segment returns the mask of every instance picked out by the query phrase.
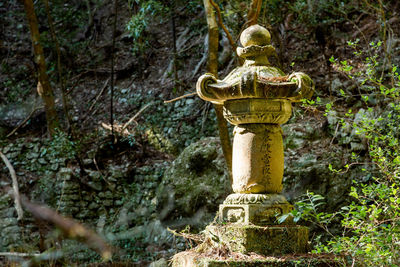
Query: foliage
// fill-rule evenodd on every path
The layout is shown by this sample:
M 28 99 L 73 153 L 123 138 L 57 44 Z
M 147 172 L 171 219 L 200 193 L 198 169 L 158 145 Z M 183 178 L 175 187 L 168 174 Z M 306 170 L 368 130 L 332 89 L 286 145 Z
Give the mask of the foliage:
M 304 0 L 297 0 L 290 3 L 280 0 L 273 0 L 271 1 L 264 1 L 262 14 L 265 14 L 261 17 L 272 24 L 278 24 L 283 22 L 287 17 L 287 11 L 290 10 L 290 12 L 296 16 L 296 22 L 306 26 L 310 26 L 315 27 L 321 25 L 328 25 L 340 22 L 346 19 L 346 15 L 358 8 L 358 1 L 340 0 L 310 1 Z
M 342 14 L 349 14 L 352 9 L 356 8 L 357 2 L 346 0 L 347 1 L 337 0 L 315 1 L 312 2 L 303 0 L 297 0 L 292 4 L 290 8 L 298 17 L 299 22 L 308 24 L 316 26 L 320 24 L 330 24 L 339 22 L 343 19 Z
M 24 101 L 30 93 L 31 91 L 27 85 L 27 81 L 26 80 L 22 80 L 18 81 L 15 79 L 11 78 L 3 82 L 3 89 L 6 93 L 7 91 L 6 98 L 9 102 L 11 102 L 20 103 Z
M 370 50 L 366 53 L 360 50 L 354 52 L 355 57 L 362 62 L 357 67 L 351 64 L 356 59 L 346 60 L 330 59 L 337 70 L 342 72 L 355 82 L 360 93 L 360 97 L 366 110 L 360 110 L 355 116 L 355 111 L 349 109 L 340 119 L 340 127 L 351 127 L 357 136 L 366 142 L 371 163 L 379 170 L 378 174 L 365 184 L 358 180 L 354 180 L 349 194 L 352 198 L 352 202 L 334 214 L 330 214 L 317 209 L 323 204 L 323 197 L 309 193 L 297 204 L 297 210 L 292 212 L 295 222 L 301 218 L 315 223 L 329 233 L 329 224 L 334 217 L 340 217 L 344 233 L 340 236 L 333 236 L 327 244 L 320 243 L 315 247 L 315 252 L 325 252 L 344 253 L 350 255 L 364 266 L 398 266 L 400 262 L 400 256 L 398 252 L 400 247 L 400 196 L 399 192 L 400 174 L 400 135 L 398 129 L 400 122 L 400 77 L 397 66 L 392 66 L 388 69 L 385 65 L 386 59 L 382 57 L 382 42 L 370 42 Z M 333 103 L 328 103 L 326 115 L 338 106 Z M 340 89 L 340 94 L 343 98 L 352 97 Z M 347 43 L 357 50 L 357 41 Z M 346 164 L 345 169 L 349 169 L 354 162 Z M 353 152 L 353 158 L 357 160 L 360 156 Z M 338 173 L 343 170 L 336 170 L 329 166 L 331 170 Z M 372 95 L 376 101 L 370 101 Z
M 130 0 L 128 2 L 130 6 L 135 5 L 139 6 L 137 13 L 132 16 L 127 25 L 127 30 L 129 34 L 133 39 L 133 45 L 132 49 L 134 54 L 142 52 L 145 47 L 148 46 L 148 39 L 145 34 L 145 32 L 149 24 L 153 21 L 155 17 L 161 14 L 164 14 L 168 12 L 168 8 L 163 1 L 153 0 Z
M 50 142 L 48 149 L 45 153 L 50 153 L 51 156 L 55 158 L 64 158 L 68 160 L 74 159 L 78 150 L 78 145 L 76 142 L 72 141 L 70 137 L 66 133 L 59 130 L 58 130 L 55 135 Z
M 326 227 L 331 221 L 335 214 L 328 213 L 319 211 L 320 207 L 325 204 L 323 196 L 316 194 L 307 191 L 307 192 L 300 200 L 296 202 L 296 209 L 292 210 L 291 213 L 282 215 L 278 217 L 278 222 L 282 223 L 289 217 L 293 217 L 293 221 L 296 223 L 301 219 L 315 223 L 316 225 L 329 232 L 328 228 Z
M 80 3 L 67 2 L 60 0 L 49 1 L 51 15 L 55 22 L 62 22 L 55 24 L 57 37 L 61 47 L 65 48 L 69 52 L 74 54 L 85 49 L 89 43 L 85 40 L 73 41 L 70 40 L 75 40 L 80 33 L 88 26 L 87 10 L 82 0 Z M 44 30 L 41 30 L 41 43 L 45 49 L 55 49 L 55 45 L 52 41 L 48 27 L 47 15 L 42 1 L 37 1 L 35 5 L 37 12 L 39 23 L 45 25 Z

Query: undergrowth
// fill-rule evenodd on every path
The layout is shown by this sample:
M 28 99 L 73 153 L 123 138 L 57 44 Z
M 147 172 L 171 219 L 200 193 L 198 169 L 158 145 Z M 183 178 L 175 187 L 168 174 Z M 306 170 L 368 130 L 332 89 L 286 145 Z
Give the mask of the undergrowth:
M 399 187 L 400 181 L 400 136 L 398 128 L 400 124 L 400 75 L 397 66 L 392 65 L 388 69 L 382 42 L 371 42 L 369 52 L 358 50 L 357 41 L 348 43 L 354 50 L 354 58 L 342 60 L 330 58 L 335 68 L 353 80 L 359 93 L 357 97 L 363 102 L 362 107 L 358 111 L 350 109 L 342 115 L 338 115 L 339 127 L 351 127 L 357 136 L 365 142 L 368 153 L 365 158 L 353 151 L 353 162 L 349 162 L 341 169 L 335 169 L 330 165 L 331 172 L 344 173 L 354 165 L 361 164 L 367 166 L 366 162 L 358 162 L 363 158 L 377 170 L 377 174 L 367 181 L 354 179 L 349 194 L 351 198 L 351 203 L 342 207 L 338 211 L 331 213 L 326 212 L 321 209 L 325 197 L 309 192 L 296 204 L 297 208 L 290 214 L 280 218 L 281 222 L 288 216 L 293 216 L 295 221 L 302 219 L 313 223 L 325 231 L 330 237 L 329 242 L 322 242 L 318 236 L 313 252 L 319 253 L 324 252 L 338 253 L 350 255 L 359 266 L 399 266 L 400 260 L 400 201 Z M 343 230 L 341 235 L 333 235 L 330 231 L 332 221 L 340 219 Z M 331 102 L 326 105 L 326 115 L 338 108 L 340 104 Z M 343 90 L 339 91 L 341 98 L 354 97 Z M 358 66 L 353 66 L 351 62 L 359 62 Z M 363 168 L 364 173 L 372 169 Z M 370 101 L 372 95 L 375 101 Z

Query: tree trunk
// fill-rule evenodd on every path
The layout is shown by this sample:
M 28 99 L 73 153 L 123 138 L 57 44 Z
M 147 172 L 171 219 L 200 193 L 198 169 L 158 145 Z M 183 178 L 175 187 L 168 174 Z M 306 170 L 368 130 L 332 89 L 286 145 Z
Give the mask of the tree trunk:
M 176 37 L 176 30 L 175 15 L 176 17 L 175 10 L 175 0 L 172 0 L 170 4 L 171 9 L 170 11 L 171 21 L 171 25 L 173 41 L 173 64 L 174 80 L 174 84 L 175 90 L 179 92 L 181 91 L 180 86 L 178 82 L 178 75 L 177 60 L 177 56 Z
M 113 26 L 112 39 L 111 60 L 111 64 L 110 68 L 111 70 L 111 74 L 110 81 L 111 79 L 110 86 L 110 114 L 111 134 L 112 142 L 116 144 L 117 140 L 115 137 L 114 130 L 114 112 L 113 108 L 114 94 L 114 71 L 115 51 L 116 30 L 116 29 L 118 10 L 118 1 L 114 0 L 114 15 Z
M 219 39 L 218 37 L 219 31 L 214 11 L 212 6 L 209 0 L 203 0 L 204 5 L 206 13 L 206 17 L 208 26 L 209 41 L 208 42 L 208 59 L 207 70 L 211 73 L 216 77 L 218 76 L 218 49 Z M 230 176 L 231 184 L 232 182 L 232 146 L 230 140 L 228 129 L 226 121 L 223 116 L 222 112 L 223 108 L 222 105 L 213 105 L 216 113 L 219 132 L 219 134 L 224 155 L 226 161 Z
M 33 1 L 31 0 L 24 0 L 24 6 L 30 28 L 31 38 L 34 50 L 35 59 L 38 69 L 38 81 L 37 90 L 44 102 L 46 117 L 48 131 L 51 136 L 54 135 L 56 129 L 59 125 L 57 114 L 55 107 L 54 94 L 51 86 L 49 80 L 46 70 L 45 58 L 44 56 L 43 49 L 40 43 L 40 36 L 38 28 L 38 23 L 34 8 Z
M 66 132 L 72 131 L 72 136 L 75 137 L 74 130 L 73 132 L 72 126 L 72 122 L 71 117 L 69 113 L 69 106 L 68 101 L 65 90 L 65 80 L 62 73 L 61 59 L 61 55 L 60 46 L 57 38 L 55 29 L 53 21 L 50 10 L 49 1 L 50 0 L 43 0 L 43 2 L 45 6 L 48 22 L 51 35 L 55 46 L 57 57 L 57 66 L 59 81 L 62 97 L 63 106 L 64 114 L 66 118 L 67 124 Z
M 209 0 L 203 0 L 206 13 L 206 17 L 208 26 L 208 32 L 209 36 L 208 45 L 208 55 L 207 70 L 211 73 L 216 77 L 218 76 L 218 53 L 219 35 L 219 31 L 218 26 L 213 8 Z

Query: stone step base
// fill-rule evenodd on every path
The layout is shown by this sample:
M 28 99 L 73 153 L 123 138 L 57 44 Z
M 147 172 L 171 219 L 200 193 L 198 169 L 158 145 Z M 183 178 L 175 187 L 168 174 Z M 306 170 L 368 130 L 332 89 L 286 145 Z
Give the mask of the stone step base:
M 237 254 L 231 255 L 221 259 L 221 257 L 205 255 L 194 251 L 185 251 L 175 255 L 172 260 L 172 267 L 223 267 L 227 266 L 232 267 L 257 267 L 262 266 L 285 267 L 295 266 L 298 267 L 325 267 L 330 266 L 334 267 L 339 266 L 349 266 L 349 264 L 343 256 L 337 256 L 330 254 L 309 254 L 288 256 L 272 257 L 271 256 L 265 257 L 254 254 L 250 255 Z
M 263 255 L 281 255 L 297 253 L 306 253 L 308 248 L 308 228 L 303 226 L 294 225 L 280 226 L 261 226 L 241 224 L 222 224 L 210 225 L 206 227 L 206 239 L 210 240 L 212 247 L 226 247 L 228 251 L 243 253 L 251 253 L 251 252 Z

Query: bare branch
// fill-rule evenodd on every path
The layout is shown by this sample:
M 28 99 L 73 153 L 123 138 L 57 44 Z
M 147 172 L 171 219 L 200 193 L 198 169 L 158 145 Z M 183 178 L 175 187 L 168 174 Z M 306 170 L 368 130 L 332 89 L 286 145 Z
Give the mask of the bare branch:
M 131 123 L 146 109 L 154 103 L 152 102 L 150 103 L 149 103 L 143 107 L 130 119 L 129 120 L 129 121 L 124 124 L 121 130 L 121 132 L 125 132 L 124 131 L 130 123 Z
M 95 250 L 101 255 L 104 260 L 110 259 L 112 255 L 112 251 L 110 246 L 98 235 L 93 231 L 87 228 L 86 227 L 70 218 L 67 218 L 59 214 L 55 211 L 43 205 L 35 204 L 29 201 L 25 198 L 21 198 L 21 202 L 25 209 L 29 211 L 36 218 L 40 220 L 52 223 L 60 229 L 66 238 L 68 238 L 80 241 L 86 244 Z
M 41 109 L 45 107 L 43 106 L 35 108 L 34 108 L 28 116 L 15 128 L 6 136 L 7 138 L 11 136 L 15 133 L 23 126 L 24 126 L 33 115 L 36 111 Z
M 110 81 L 110 78 L 108 78 L 104 84 L 104 85 L 96 97 L 94 102 L 91 105 L 88 110 L 87 114 L 89 114 L 92 110 L 94 107 L 94 106 L 98 101 L 101 96 L 104 92 L 107 86 L 109 81 Z
M 195 95 L 197 95 L 197 93 L 195 92 L 191 92 L 193 93 L 186 94 L 176 98 L 169 100 L 164 101 L 164 103 L 171 103 L 181 99 Z
M 190 233 L 178 232 L 172 229 L 168 228 L 166 229 L 173 234 L 173 235 L 185 238 L 186 239 L 192 240 L 199 244 L 205 241 L 204 235 L 200 234 L 194 234 Z
M 7 157 L 1 152 L 0 151 L 0 156 L 9 170 L 12 179 L 13 191 L 13 195 L 16 209 L 18 217 L 17 219 L 20 220 L 23 218 L 23 211 L 22 209 L 20 196 L 19 192 L 19 188 L 17 178 L 15 171 L 12 165 L 9 161 Z
M 41 255 L 37 253 L 27 253 L 11 252 L 0 252 L 0 257 L 33 257 Z
M 47 251 L 43 253 L 39 254 L 35 254 L 31 255 L 33 256 L 30 260 L 26 261 L 22 264 L 23 267 L 28 266 L 42 266 L 43 262 L 48 262 L 53 261 L 53 262 L 60 258 L 64 256 L 64 254 L 61 250 L 57 250 L 55 251 Z
M 248 27 L 257 24 L 258 20 L 262 5 L 262 0 L 252 0 L 252 2 L 249 10 L 247 16 L 248 21 L 246 23 L 246 27 Z
M 121 128 L 123 127 L 119 124 L 114 124 L 113 127 L 109 124 L 102 122 L 100 124 L 103 128 L 107 130 L 112 131 L 113 128 L 115 132 L 122 136 L 128 136 L 132 134 L 126 128 L 122 133 Z
M 230 44 L 236 55 L 236 49 L 237 47 L 232 37 L 227 29 L 223 23 L 221 12 L 221 11 L 219 7 L 213 0 L 209 0 L 211 4 L 215 9 L 217 11 L 218 21 L 219 26 L 223 29 L 228 39 Z

